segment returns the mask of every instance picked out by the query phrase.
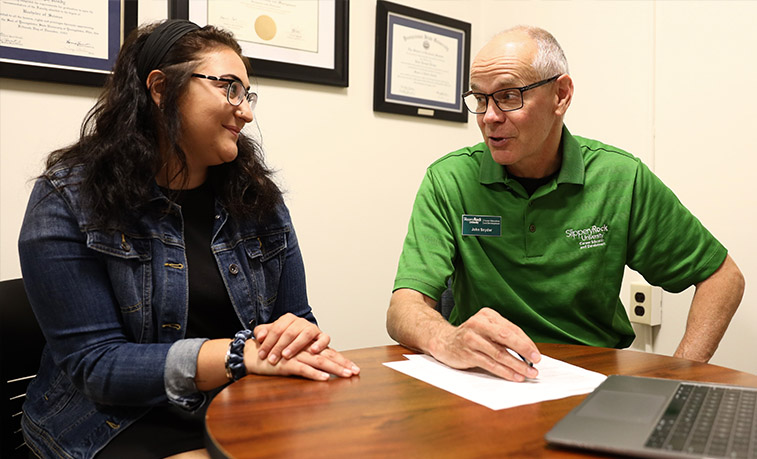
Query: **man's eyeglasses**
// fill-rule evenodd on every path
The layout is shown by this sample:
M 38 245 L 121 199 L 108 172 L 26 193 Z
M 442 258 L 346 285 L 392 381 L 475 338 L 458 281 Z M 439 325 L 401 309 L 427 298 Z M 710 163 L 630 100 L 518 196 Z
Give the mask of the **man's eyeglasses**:
M 489 96 L 493 100 L 495 105 L 503 112 L 518 110 L 524 106 L 523 93 L 528 90 L 553 82 L 562 75 L 557 75 L 550 78 L 525 86 L 517 88 L 507 88 L 496 91 L 490 94 L 481 93 L 470 91 L 465 92 L 462 97 L 467 109 L 472 113 L 477 114 L 482 114 L 487 112 Z
M 214 81 L 219 81 L 227 83 L 226 92 L 227 100 L 231 105 L 236 106 L 240 105 L 244 99 L 247 99 L 251 109 L 254 110 L 257 102 L 258 95 L 254 92 L 249 92 L 240 81 L 234 79 L 211 76 L 195 73 L 190 76 L 194 77 L 208 79 Z

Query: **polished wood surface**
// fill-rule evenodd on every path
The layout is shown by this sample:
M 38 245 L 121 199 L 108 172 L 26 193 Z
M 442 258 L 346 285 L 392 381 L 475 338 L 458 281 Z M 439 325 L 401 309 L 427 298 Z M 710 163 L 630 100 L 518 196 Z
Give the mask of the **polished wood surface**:
M 206 416 L 207 447 L 214 457 L 248 458 L 253 457 L 434 457 L 476 458 L 485 457 L 587 457 L 587 453 L 549 447 L 542 437 L 559 420 L 584 399 L 585 395 L 494 411 L 386 367 L 381 363 L 405 359 L 402 355 L 413 352 L 399 346 L 385 346 L 343 352 L 361 368 L 361 374 L 350 379 L 333 378 L 326 382 L 316 382 L 295 378 L 248 376 L 222 390 L 211 403 Z M 757 376 L 718 366 L 635 351 L 552 344 L 538 344 L 542 353 L 578 366 L 606 374 L 622 374 L 714 382 L 757 387 Z

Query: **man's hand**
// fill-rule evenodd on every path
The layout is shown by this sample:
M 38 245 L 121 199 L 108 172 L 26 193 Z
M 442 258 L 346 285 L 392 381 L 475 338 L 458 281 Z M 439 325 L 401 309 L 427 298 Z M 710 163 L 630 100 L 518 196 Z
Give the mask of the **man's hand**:
M 464 368 L 479 367 L 507 380 L 523 382 L 526 378 L 534 378 L 538 376 L 538 371 L 519 358 L 508 352 L 508 348 L 534 363 L 540 362 L 541 356 L 535 345 L 521 329 L 490 308 L 483 308 L 458 327 L 451 327 L 442 335 L 432 341 L 430 352 L 438 360 L 454 368 Z
M 507 380 L 522 381 L 526 378 L 533 378 L 538 375 L 538 371 L 507 351 L 508 348 L 534 363 L 538 363 L 541 357 L 537 347 L 523 331 L 491 309 L 485 307 L 458 327 L 451 326 L 434 308 L 436 302 L 430 297 L 411 289 L 398 289 L 393 293 L 387 316 L 387 329 L 391 337 L 402 344 L 429 354 L 441 362 L 455 368 L 461 369 L 479 367 Z
M 257 354 L 262 361 L 267 359 L 270 364 L 275 365 L 282 357 L 288 360 L 306 348 L 312 354 L 317 354 L 326 349 L 330 342 L 330 337 L 324 333 L 315 325 L 310 322 L 291 313 L 287 313 L 272 323 L 257 326 L 254 330 L 254 337 L 260 344 Z

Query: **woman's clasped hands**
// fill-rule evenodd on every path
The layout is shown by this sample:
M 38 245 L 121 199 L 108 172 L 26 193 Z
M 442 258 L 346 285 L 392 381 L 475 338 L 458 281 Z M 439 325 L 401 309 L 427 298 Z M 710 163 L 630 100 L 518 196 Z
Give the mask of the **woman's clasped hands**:
M 244 352 L 246 365 L 249 373 L 272 375 L 294 375 L 321 381 L 329 379 L 330 375 L 349 378 L 360 373 L 359 367 L 336 351 L 328 347 L 331 338 L 313 323 L 288 312 L 272 323 L 257 326 L 254 330 L 254 338 L 248 341 Z

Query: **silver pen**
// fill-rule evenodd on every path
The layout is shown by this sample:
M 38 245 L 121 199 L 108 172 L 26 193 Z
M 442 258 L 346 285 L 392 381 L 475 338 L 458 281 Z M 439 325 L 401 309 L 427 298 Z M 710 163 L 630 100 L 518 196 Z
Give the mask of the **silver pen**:
M 516 353 L 520 359 L 522 359 L 529 367 L 533 367 L 533 363 L 524 357 L 520 354 L 516 352 Z

